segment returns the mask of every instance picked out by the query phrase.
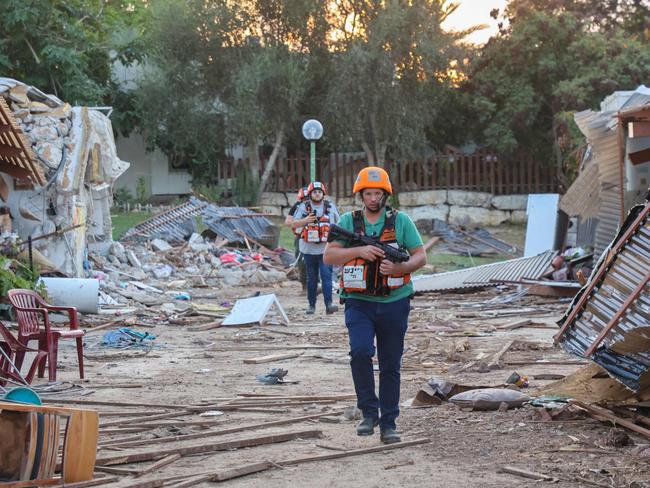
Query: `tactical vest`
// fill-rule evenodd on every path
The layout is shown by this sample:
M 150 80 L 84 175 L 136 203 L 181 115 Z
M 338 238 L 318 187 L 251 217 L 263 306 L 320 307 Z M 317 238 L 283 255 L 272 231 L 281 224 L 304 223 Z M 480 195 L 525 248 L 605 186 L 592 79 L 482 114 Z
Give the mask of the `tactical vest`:
M 330 220 L 330 213 L 331 203 L 327 200 L 323 201 L 324 208 L 323 215 L 314 222 L 308 224 L 303 227 L 301 232 L 301 236 L 304 241 L 308 243 L 326 243 L 329 234 Z M 305 207 L 308 215 L 312 213 L 313 209 L 310 202 L 307 202 Z
M 384 276 L 379 271 L 381 260 L 377 259 L 373 263 L 360 258 L 355 258 L 345 263 L 341 275 L 340 288 L 349 293 L 362 293 L 377 296 L 388 296 L 391 290 L 402 287 L 410 282 L 410 274 Z M 399 248 L 399 244 L 396 238 L 395 224 L 397 211 L 387 207 L 385 222 L 379 237 L 380 242 Z M 356 210 L 353 214 L 354 233 L 365 234 L 365 225 L 362 210 Z M 358 244 L 351 247 L 359 247 L 365 244 Z

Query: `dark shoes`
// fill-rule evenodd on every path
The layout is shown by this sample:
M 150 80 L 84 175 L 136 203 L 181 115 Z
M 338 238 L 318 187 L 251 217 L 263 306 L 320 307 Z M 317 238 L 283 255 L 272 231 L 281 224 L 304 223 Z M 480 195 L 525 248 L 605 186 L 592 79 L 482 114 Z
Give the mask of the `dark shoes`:
M 338 311 L 339 309 L 338 305 L 330 304 L 328 305 L 326 305 L 326 314 L 332 314 Z
M 365 417 L 356 427 L 357 435 L 362 436 L 368 436 L 374 434 L 374 427 L 378 425 L 378 419 L 374 419 L 369 417 Z
M 395 430 L 391 428 L 383 428 L 380 433 L 380 439 L 382 443 L 387 444 L 391 444 L 400 442 L 401 438 Z
M 308 306 L 310 307 L 306 310 L 306 314 L 311 315 L 315 314 L 315 307 L 313 306 Z

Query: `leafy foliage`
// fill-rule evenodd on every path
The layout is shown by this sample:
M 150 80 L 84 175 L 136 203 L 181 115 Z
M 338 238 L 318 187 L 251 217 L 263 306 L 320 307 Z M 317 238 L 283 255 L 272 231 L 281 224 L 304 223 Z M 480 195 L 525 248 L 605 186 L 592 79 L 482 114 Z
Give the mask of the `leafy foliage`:
M 132 11 L 125 10 L 121 3 L 107 2 L 100 0 L 64 0 L 56 1 L 38 0 L 27 2 L 16 0 L 5 0 L 0 18 L 0 70 L 3 74 L 33 85 L 71 103 L 92 105 L 101 104 L 113 88 L 110 82 L 112 63 L 119 59 L 126 61 L 133 59 L 135 35 L 130 37 L 124 34 L 137 23 L 140 2 L 134 2 Z

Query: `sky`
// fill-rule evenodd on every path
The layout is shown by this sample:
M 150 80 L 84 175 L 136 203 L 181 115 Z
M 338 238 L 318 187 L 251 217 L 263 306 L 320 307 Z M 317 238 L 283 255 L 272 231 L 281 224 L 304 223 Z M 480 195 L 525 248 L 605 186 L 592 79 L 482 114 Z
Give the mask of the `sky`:
M 469 36 L 467 39 L 477 44 L 483 44 L 498 30 L 497 25 L 498 22 L 490 17 L 490 11 L 494 8 L 498 8 L 501 14 L 508 0 L 455 0 L 460 4 L 459 8 L 451 15 L 443 25 L 449 29 L 460 30 L 479 24 L 486 24 L 488 27 Z

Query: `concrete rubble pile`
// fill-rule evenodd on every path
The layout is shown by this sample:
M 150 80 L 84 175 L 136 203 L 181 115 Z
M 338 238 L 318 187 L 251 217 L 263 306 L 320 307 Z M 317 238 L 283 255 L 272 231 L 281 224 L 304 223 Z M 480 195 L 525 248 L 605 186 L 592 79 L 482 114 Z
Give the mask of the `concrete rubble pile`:
M 52 95 L 46 95 L 36 88 L 9 78 L 0 78 L 0 96 L 6 103 L 13 117 L 12 127 L 26 142 L 28 156 L 35 161 L 35 169 L 42 184 L 15 185 L 10 175 L 4 172 L 11 170 L 10 166 L 3 167 L 4 186 L 11 189 L 5 203 L 12 218 L 13 230 L 24 239 L 52 234 L 50 238 L 38 240 L 33 245 L 61 272 L 72 277 L 84 276 L 83 265 L 87 249 L 105 252 L 112 242 L 111 208 L 113 183 L 130 165 L 118 158 L 110 119 L 98 110 L 85 107 L 73 107 Z
M 195 233 L 186 244 L 174 247 L 162 239 L 155 239 L 147 243 L 113 242 L 106 256 L 90 253 L 88 277 L 100 280 L 103 298 L 99 302 L 104 306 L 125 304 L 125 299 L 132 300 L 132 305 L 158 305 L 167 301 L 177 304 L 181 301 L 188 301 L 195 297 L 194 289 L 219 289 L 236 286 L 250 286 L 276 284 L 286 282 L 289 269 L 276 261 L 259 253 L 240 249 L 219 247 L 216 243 Z

